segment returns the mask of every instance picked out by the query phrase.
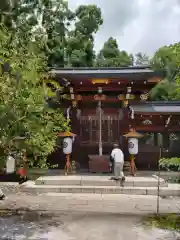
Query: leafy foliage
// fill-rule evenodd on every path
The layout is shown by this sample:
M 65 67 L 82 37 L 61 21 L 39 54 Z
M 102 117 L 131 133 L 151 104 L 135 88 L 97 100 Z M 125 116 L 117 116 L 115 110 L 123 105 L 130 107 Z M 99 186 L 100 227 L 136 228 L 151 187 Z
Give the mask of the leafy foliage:
M 176 44 L 168 46 L 160 47 L 162 48 L 158 49 L 151 61 L 152 66 L 157 70 L 165 70 L 166 75 L 166 79 L 155 87 L 152 92 L 152 98 L 156 100 L 180 100 L 180 43 L 176 43 Z
M 111 37 L 110 37 L 106 43 L 105 41 L 103 48 L 99 53 L 97 57 L 96 64 L 99 67 L 123 67 L 132 66 L 133 64 L 133 59 L 132 55 L 128 55 L 128 53 L 124 51 L 120 51 L 118 47 L 117 41 Z
M 116 39 L 109 38 L 96 58 L 94 48 L 94 36 L 103 22 L 101 14 L 101 9 L 94 5 L 80 5 L 74 12 L 69 9 L 67 1 L 63 0 L 40 0 L 36 1 L 32 0 L 3 0 L 0 4 L 0 23 L 3 22 L 8 29 L 15 30 L 20 29 L 24 31 L 28 31 L 34 39 L 39 39 L 44 42 L 43 51 L 48 59 L 48 67 L 62 67 L 66 66 L 73 67 L 89 67 L 93 66 L 104 67 L 123 67 L 132 66 L 133 64 L 142 66 L 150 63 L 148 56 L 142 53 L 137 53 L 133 59 L 133 56 L 125 51 L 119 50 Z M 161 47 L 155 54 L 151 61 L 154 68 L 166 70 L 166 76 L 169 81 L 180 81 L 179 66 L 180 62 L 179 58 L 180 46 L 180 42 L 173 45 Z M 179 99 L 179 87 L 175 97 Z
M 164 169 L 168 170 L 166 169 L 173 170 L 179 171 L 180 169 L 180 158 L 172 157 L 174 158 L 164 158 L 160 159 L 159 163 L 161 168 L 166 168 Z
M 56 110 L 50 109 L 45 102 L 45 94 L 44 89 L 40 83 L 42 80 L 43 73 L 45 70 L 46 63 L 45 58 L 42 54 L 42 47 L 40 43 L 36 41 L 31 41 L 30 38 L 26 39 L 27 36 L 20 31 L 15 34 L 1 26 L 0 37 L 0 57 L 1 61 L 0 84 L 0 89 L 1 93 L 0 98 L 0 145 L 3 150 L 5 155 L 15 152 L 17 154 L 25 149 L 30 154 L 37 157 L 44 162 L 47 156 L 53 151 L 56 144 L 57 133 L 68 129 L 68 123 L 64 118 L 60 109 Z M 4 68 L 8 64 L 8 70 Z M 26 44 L 22 44 L 23 40 Z
M 168 79 L 164 79 L 151 90 L 150 95 L 151 99 L 154 100 L 161 101 L 159 100 L 165 101 L 172 100 L 174 98 L 175 92 L 177 88 L 177 86 L 176 82 L 169 82 Z
M 151 216 L 145 219 L 145 224 L 148 226 L 150 226 L 163 229 L 174 230 L 179 231 L 180 229 L 180 216 L 177 214 L 168 214 L 170 215 L 156 216 L 158 215 L 154 216 Z
M 174 79 L 173 77 L 176 71 L 177 65 L 177 60 L 176 55 L 171 46 L 164 46 L 157 51 L 152 59 L 152 65 L 153 65 L 155 69 L 161 69 L 166 70 L 166 75 L 169 80 L 169 81 L 173 81 Z
M 76 9 L 75 14 L 76 18 L 75 19 L 75 28 L 71 31 L 69 33 L 67 40 L 67 50 L 68 62 L 68 66 L 77 67 L 89 67 L 93 66 L 94 61 L 95 57 L 94 46 L 94 36 L 92 35 L 98 31 L 99 27 L 103 22 L 101 15 L 101 10 L 95 5 L 81 5 Z
M 136 54 L 135 57 L 135 65 L 140 66 L 145 66 L 150 65 L 150 59 L 147 55 L 140 52 Z

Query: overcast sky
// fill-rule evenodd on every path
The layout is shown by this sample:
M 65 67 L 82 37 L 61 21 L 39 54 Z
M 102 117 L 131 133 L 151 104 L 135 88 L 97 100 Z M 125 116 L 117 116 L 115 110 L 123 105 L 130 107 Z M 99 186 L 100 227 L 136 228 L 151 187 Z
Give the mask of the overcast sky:
M 104 22 L 100 29 L 96 35 L 95 40 L 95 46 L 97 51 L 101 48 L 104 42 L 111 36 L 117 39 L 119 46 L 121 50 L 125 50 L 129 52 L 136 53 L 140 51 L 148 54 L 149 55 L 153 54 L 160 46 L 169 44 L 180 41 L 180 0 L 69 0 L 69 7 L 73 9 L 81 4 L 95 4 L 101 8 L 103 18 Z

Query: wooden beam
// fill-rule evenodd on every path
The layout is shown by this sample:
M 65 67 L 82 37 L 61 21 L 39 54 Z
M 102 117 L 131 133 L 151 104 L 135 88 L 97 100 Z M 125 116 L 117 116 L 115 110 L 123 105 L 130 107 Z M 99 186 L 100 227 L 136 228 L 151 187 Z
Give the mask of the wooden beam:
M 147 116 L 152 115 L 156 116 L 155 115 L 160 117 L 163 116 L 175 115 L 180 116 L 180 112 L 173 112 L 175 113 L 171 112 L 173 113 L 167 112 L 135 112 L 135 116 L 138 115 L 142 115 Z
M 150 125 L 148 126 L 136 126 L 136 131 L 140 131 L 151 132 L 177 132 L 175 131 L 180 132 L 180 126 L 172 126 L 168 128 L 167 128 L 164 126 L 158 126 Z
M 157 83 L 161 81 L 163 79 L 159 77 L 153 77 L 151 78 L 150 78 L 146 81 L 149 83 Z
M 76 95 L 75 98 L 76 101 L 85 101 L 89 102 L 90 101 L 98 101 L 98 99 L 97 95 L 84 96 L 80 95 Z M 116 97 L 110 97 L 102 94 L 101 101 L 112 102 L 119 102 L 120 100 L 119 101 L 118 96 Z
M 124 83 L 117 84 L 119 83 L 113 84 L 94 84 L 87 84 L 82 82 L 82 84 L 74 85 L 74 92 L 86 92 L 97 91 L 97 87 L 102 87 L 103 91 L 107 91 L 120 92 L 126 93 L 127 86 L 129 85 L 128 83 L 122 84 Z M 144 92 L 149 92 L 151 90 L 152 86 L 153 85 L 143 84 L 145 85 L 134 84 L 130 86 L 132 87 L 132 92 L 138 91 L 143 93 Z

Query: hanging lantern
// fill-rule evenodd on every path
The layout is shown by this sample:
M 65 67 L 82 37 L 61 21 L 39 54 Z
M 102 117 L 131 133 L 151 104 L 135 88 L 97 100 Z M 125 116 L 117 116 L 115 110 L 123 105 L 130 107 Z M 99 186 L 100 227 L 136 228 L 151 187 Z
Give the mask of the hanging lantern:
M 72 171 L 72 167 L 71 162 L 70 155 L 72 152 L 72 147 L 74 140 L 74 139 L 76 135 L 70 132 L 62 132 L 58 134 L 59 137 L 63 137 L 63 152 L 66 156 L 66 162 L 64 170 L 65 170 L 65 175 L 66 175 L 70 172 Z
M 129 138 L 128 141 L 128 148 L 129 152 L 131 155 L 135 155 L 138 154 L 138 139 L 136 138 Z
M 73 139 L 69 137 L 67 137 L 63 139 L 63 153 L 66 154 L 71 154 L 72 153 L 72 149 Z
M 132 155 L 136 155 L 138 152 L 138 139 L 142 137 L 143 135 L 138 133 L 134 131 L 130 132 L 129 133 L 124 135 L 124 137 L 128 138 L 128 149 L 130 154 Z
M 143 135 L 136 132 L 132 130 L 132 131 L 127 134 L 124 135 L 124 137 L 128 138 L 128 149 L 130 156 L 130 170 L 133 175 L 134 177 L 135 175 L 135 173 L 137 169 L 135 163 L 135 158 L 134 156 L 138 154 L 138 139 L 142 137 Z

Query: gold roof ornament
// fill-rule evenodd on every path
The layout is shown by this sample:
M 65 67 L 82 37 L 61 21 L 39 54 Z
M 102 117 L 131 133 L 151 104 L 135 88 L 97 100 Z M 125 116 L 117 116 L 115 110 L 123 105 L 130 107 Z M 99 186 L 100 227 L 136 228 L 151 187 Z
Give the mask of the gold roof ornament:
M 139 138 L 143 137 L 143 135 L 135 131 L 130 131 L 130 132 L 124 135 L 123 136 L 127 138 Z
M 92 84 L 109 84 L 111 82 L 110 79 L 105 79 L 101 78 L 99 79 L 94 79 L 90 80 L 92 81 Z
M 58 136 L 61 137 L 74 137 L 77 135 L 71 132 L 67 131 L 68 132 L 62 132 L 58 133 Z

